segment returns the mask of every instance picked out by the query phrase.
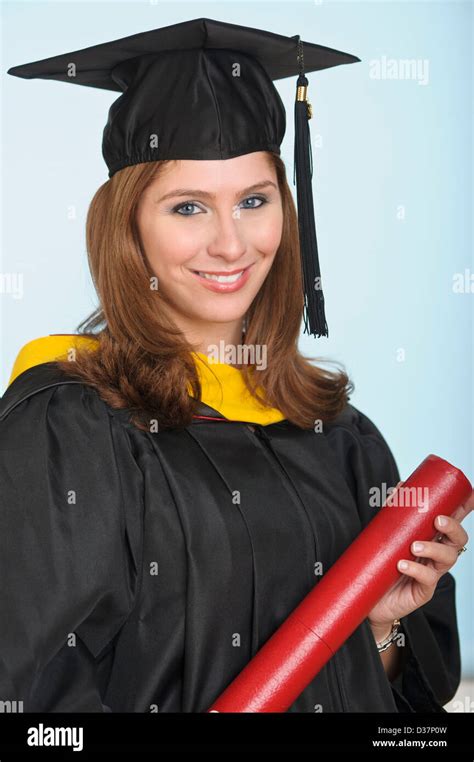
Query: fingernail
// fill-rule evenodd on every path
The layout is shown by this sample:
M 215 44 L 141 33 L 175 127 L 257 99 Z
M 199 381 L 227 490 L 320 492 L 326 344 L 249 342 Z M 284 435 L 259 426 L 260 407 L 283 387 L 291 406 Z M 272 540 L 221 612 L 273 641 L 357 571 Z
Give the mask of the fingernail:
M 398 565 L 399 569 L 404 570 L 408 568 L 408 564 L 407 561 L 402 560 L 398 562 Z
M 446 526 L 447 522 L 447 518 L 443 516 L 438 516 L 438 524 L 441 526 Z
M 416 542 L 414 543 L 413 544 L 413 549 L 415 552 L 419 552 L 423 550 L 424 548 L 424 544 L 421 542 Z

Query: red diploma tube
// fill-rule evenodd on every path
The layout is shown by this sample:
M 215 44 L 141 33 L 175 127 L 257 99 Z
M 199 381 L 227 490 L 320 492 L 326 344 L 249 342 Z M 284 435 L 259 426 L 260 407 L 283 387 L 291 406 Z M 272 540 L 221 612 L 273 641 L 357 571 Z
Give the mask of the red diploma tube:
M 400 558 L 414 559 L 410 545 L 416 540 L 432 541 L 437 534 L 434 521 L 438 514 L 451 515 L 471 494 L 472 486 L 463 473 L 442 458 L 431 453 L 387 501 L 372 520 L 347 549 L 212 705 L 208 712 L 285 712 L 340 647 L 368 615 L 376 604 L 402 575 L 396 565 Z

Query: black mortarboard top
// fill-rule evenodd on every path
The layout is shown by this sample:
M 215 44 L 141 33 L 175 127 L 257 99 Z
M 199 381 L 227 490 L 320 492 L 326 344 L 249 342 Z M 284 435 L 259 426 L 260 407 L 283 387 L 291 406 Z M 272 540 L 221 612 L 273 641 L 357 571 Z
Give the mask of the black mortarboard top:
M 285 107 L 272 81 L 298 75 L 295 106 L 294 167 L 297 185 L 297 200 L 305 309 L 305 331 L 315 335 L 328 335 L 320 275 L 311 181 L 313 169 L 308 119 L 313 115 L 306 97 L 307 73 L 361 60 L 355 56 L 316 44 L 302 41 L 298 35 L 288 37 L 267 31 L 201 18 L 141 33 L 39 61 L 10 68 L 8 73 L 19 77 L 49 79 L 121 92 L 121 96 L 111 105 L 103 136 L 102 154 L 109 169 L 109 177 L 122 168 L 143 162 L 171 159 L 226 159 L 256 151 L 272 151 L 279 154 L 286 127 Z

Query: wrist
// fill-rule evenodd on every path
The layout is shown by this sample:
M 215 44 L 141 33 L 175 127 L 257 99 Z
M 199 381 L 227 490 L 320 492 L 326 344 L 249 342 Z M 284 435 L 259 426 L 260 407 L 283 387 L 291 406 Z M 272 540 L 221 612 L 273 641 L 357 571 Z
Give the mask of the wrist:
M 374 638 L 377 643 L 381 642 L 387 638 L 391 634 L 393 624 L 393 620 L 385 623 L 376 623 L 369 622 L 374 636 Z
M 400 619 L 395 619 L 392 623 L 391 628 L 388 634 L 380 639 L 379 634 L 373 631 L 378 651 L 381 653 L 387 650 L 394 642 L 398 634 L 401 623 Z

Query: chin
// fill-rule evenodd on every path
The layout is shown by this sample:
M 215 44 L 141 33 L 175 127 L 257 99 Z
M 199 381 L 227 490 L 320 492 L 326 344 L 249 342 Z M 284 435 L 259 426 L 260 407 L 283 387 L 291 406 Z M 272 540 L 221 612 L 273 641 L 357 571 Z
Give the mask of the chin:
M 204 311 L 201 313 L 193 315 L 197 321 L 208 323 L 221 323 L 223 324 L 245 319 L 244 318 L 247 308 L 240 311 L 232 311 L 224 312 L 221 310 L 216 310 Z
M 207 299 L 204 303 L 196 304 L 196 297 L 190 304 L 190 309 L 186 312 L 198 321 L 214 323 L 227 323 L 243 319 L 252 302 L 248 298 L 244 300 L 239 300 L 239 303 L 234 303 L 238 300 L 231 300 L 229 295 L 226 297 L 218 294 L 216 298 Z M 195 308 L 200 307 L 199 312 Z

